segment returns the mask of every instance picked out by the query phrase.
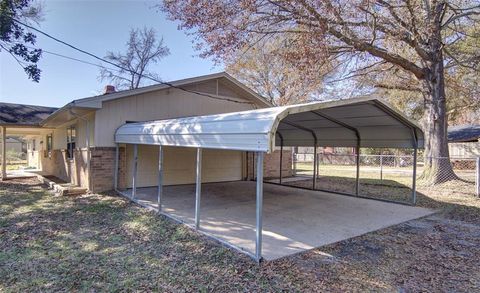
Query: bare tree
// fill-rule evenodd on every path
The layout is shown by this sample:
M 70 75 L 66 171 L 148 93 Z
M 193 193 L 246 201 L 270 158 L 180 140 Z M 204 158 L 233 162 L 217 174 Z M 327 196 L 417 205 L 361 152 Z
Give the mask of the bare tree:
M 298 50 L 296 58 L 298 64 L 307 64 L 323 58 L 334 58 L 340 62 L 360 61 L 362 73 L 381 74 L 378 66 L 390 66 L 416 80 L 424 94 L 426 139 L 425 146 L 426 161 L 424 175 L 432 183 L 438 183 L 455 177 L 449 161 L 441 158 L 449 157 L 447 141 L 447 118 L 445 82 L 446 63 L 450 70 L 461 67 L 479 71 L 480 50 L 459 52 L 454 49 L 457 44 L 473 37 L 466 29 L 478 24 L 480 12 L 480 2 L 476 0 L 334 0 L 317 1 L 311 0 L 185 0 L 173 1 L 165 0 L 162 7 L 173 19 L 181 21 L 181 27 L 198 36 L 199 46 L 204 49 L 203 55 L 224 58 L 235 51 L 265 36 L 283 34 L 297 36 L 294 44 Z M 305 65 L 305 74 L 310 74 L 309 67 Z
M 127 49 L 126 53 L 116 53 L 109 51 L 105 58 L 118 65 L 121 69 L 115 70 L 107 68 L 100 68 L 100 80 L 108 80 L 112 82 L 119 88 L 128 89 L 132 89 L 140 87 L 144 82 L 146 75 L 158 79 L 156 74 L 149 71 L 149 67 L 154 64 L 158 63 L 161 59 L 170 54 L 168 47 L 164 45 L 163 38 L 157 39 L 156 33 L 154 29 L 145 27 L 142 29 L 131 29 L 128 42 L 126 43 Z
M 307 75 L 297 68 L 294 64 L 282 57 L 286 54 L 289 54 L 288 39 L 280 38 L 273 38 L 268 40 L 262 40 L 252 47 L 248 47 L 232 55 L 231 59 L 226 61 L 226 71 L 266 98 L 274 105 L 285 105 L 306 102 L 319 99 L 323 88 L 322 84 L 331 67 L 327 59 L 314 65 L 317 70 L 317 74 Z

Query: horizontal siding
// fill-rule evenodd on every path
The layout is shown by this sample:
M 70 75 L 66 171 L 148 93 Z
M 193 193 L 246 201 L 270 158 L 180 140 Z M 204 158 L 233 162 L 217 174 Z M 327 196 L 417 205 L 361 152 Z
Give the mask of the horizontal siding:
M 127 121 L 145 121 L 204 115 L 250 110 L 254 108 L 252 104 L 238 103 L 218 100 L 172 88 L 109 101 L 103 103 L 102 109 L 97 110 L 95 124 L 95 146 L 104 147 L 109 147 L 114 146 L 114 134 L 117 128 L 124 124 Z M 210 89 L 216 86 L 216 81 L 211 81 L 211 85 L 202 84 L 202 86 Z
M 212 182 L 233 181 L 242 179 L 242 153 L 238 151 L 230 151 L 203 149 L 202 172 L 202 182 Z M 190 184 L 195 182 L 196 148 L 164 147 L 164 181 L 166 185 Z M 138 150 L 138 162 L 137 177 L 138 187 L 154 186 L 158 185 L 158 146 L 143 145 L 139 145 Z M 127 187 L 131 187 L 132 178 L 133 154 L 133 145 L 127 145 L 127 168 L 126 173 Z

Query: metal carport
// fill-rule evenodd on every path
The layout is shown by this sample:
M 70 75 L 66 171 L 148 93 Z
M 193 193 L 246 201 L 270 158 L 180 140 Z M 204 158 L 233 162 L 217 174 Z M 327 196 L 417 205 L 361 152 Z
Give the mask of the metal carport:
M 339 100 L 269 108 L 232 113 L 123 124 L 115 133 L 117 148 L 115 180 L 115 188 L 118 188 L 118 154 L 119 144 L 134 144 L 134 156 L 132 190 L 132 198 L 135 198 L 138 149 L 137 144 L 159 145 L 159 163 L 158 208 L 161 212 L 162 202 L 162 165 L 163 151 L 162 146 L 176 146 L 197 148 L 196 181 L 195 225 L 198 229 L 200 224 L 201 175 L 202 149 L 219 149 L 255 152 L 257 156 L 256 211 L 256 241 L 255 258 L 258 262 L 262 256 L 262 220 L 263 198 L 263 154 L 272 152 L 276 146 L 311 146 L 315 147 L 324 146 L 355 147 L 357 156 L 356 165 L 356 192 L 358 196 L 359 168 L 359 151 L 361 147 L 370 147 L 413 148 L 415 162 L 417 149 L 423 147 L 424 137 L 421 128 L 383 101 L 373 98 L 363 97 L 353 99 Z M 412 194 L 412 203 L 415 203 L 415 172 L 416 164 L 414 162 Z M 314 178 L 316 173 L 314 162 Z

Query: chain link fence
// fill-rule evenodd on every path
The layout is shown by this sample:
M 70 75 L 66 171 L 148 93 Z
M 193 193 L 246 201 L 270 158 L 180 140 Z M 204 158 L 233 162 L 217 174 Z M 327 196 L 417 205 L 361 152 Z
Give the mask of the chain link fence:
M 358 189 L 358 194 L 363 196 L 411 203 L 414 171 L 414 160 L 413 151 L 411 153 L 391 155 L 360 154 L 360 160 Z M 282 184 L 297 187 L 350 194 L 357 194 L 357 184 L 356 177 L 357 171 L 356 154 L 317 153 L 317 175 L 314 182 L 313 178 L 314 170 L 314 153 L 292 153 L 292 176 L 282 178 Z M 480 159 L 459 157 L 445 158 L 426 158 L 417 156 L 416 187 L 419 196 L 441 189 L 443 191 L 461 192 L 468 196 L 479 196 L 480 191 L 479 185 Z M 278 183 L 278 178 L 272 178 L 274 180 Z

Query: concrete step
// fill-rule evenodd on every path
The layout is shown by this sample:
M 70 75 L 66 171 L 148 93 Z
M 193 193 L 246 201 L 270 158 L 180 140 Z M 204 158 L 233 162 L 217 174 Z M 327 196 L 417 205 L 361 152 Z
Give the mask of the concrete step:
M 83 187 L 77 186 L 71 183 L 59 183 L 55 182 L 50 179 L 40 175 L 37 175 L 38 179 L 44 184 L 48 186 L 48 188 L 54 190 L 55 193 L 59 195 L 64 196 L 76 195 L 85 194 L 87 191 L 87 189 Z

